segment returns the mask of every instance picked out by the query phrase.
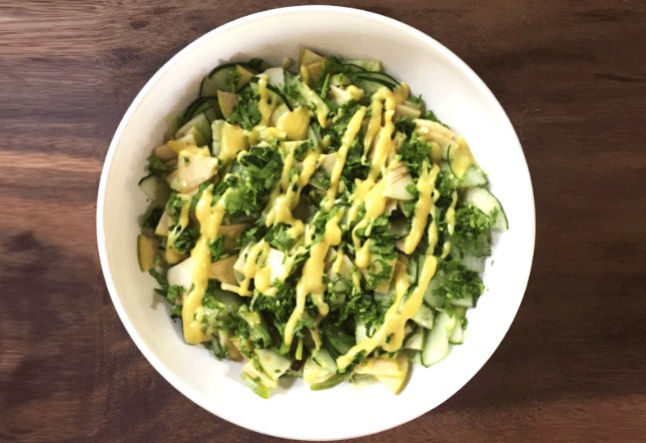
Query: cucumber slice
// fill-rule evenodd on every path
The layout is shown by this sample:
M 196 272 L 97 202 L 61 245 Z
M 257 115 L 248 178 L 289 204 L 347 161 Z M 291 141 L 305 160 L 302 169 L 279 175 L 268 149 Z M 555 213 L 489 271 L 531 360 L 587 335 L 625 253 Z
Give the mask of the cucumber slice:
M 211 139 L 211 124 L 209 120 L 204 113 L 200 113 L 194 117 L 181 127 L 175 134 L 175 139 L 179 139 L 186 135 L 194 126 L 202 135 L 205 143 Z M 200 143 L 201 146 L 203 143 Z
M 319 351 L 314 350 L 311 355 L 306 361 L 303 367 L 303 380 L 307 383 L 313 385 L 322 383 L 333 377 L 337 372 L 337 367 L 336 363 L 327 350 L 323 349 L 317 350 Z
M 139 180 L 138 186 L 150 199 L 161 206 L 165 206 L 171 194 L 171 190 L 166 180 L 159 175 L 151 174 Z
M 318 391 L 328 389 L 333 387 L 349 379 L 350 373 L 345 374 L 337 373 L 323 382 L 311 384 L 309 388 L 313 391 Z
M 353 63 L 347 63 L 347 62 L 342 64 L 343 68 L 344 68 L 344 72 L 352 73 L 361 72 L 367 72 L 367 70 L 363 67 L 357 64 Z
M 254 70 L 248 66 L 237 63 L 229 63 L 217 67 L 203 79 L 200 88 L 200 95 L 203 97 L 212 97 L 216 95 L 218 91 L 223 91 L 233 93 L 244 87 L 251 79 L 255 74 Z
M 415 365 L 422 365 L 421 352 L 422 351 L 414 351 L 411 356 L 411 363 Z
M 427 329 L 431 329 L 433 327 L 434 319 L 434 315 L 433 311 L 428 305 L 422 304 L 415 315 L 411 319 L 420 326 Z
M 491 192 L 484 188 L 472 188 L 466 192 L 463 199 L 466 204 L 471 204 L 475 207 L 491 217 L 495 217 L 493 229 L 502 231 L 508 229 L 508 220 L 500 202 Z
M 472 296 L 468 296 L 468 297 L 457 299 L 452 298 L 451 301 L 451 305 L 457 307 L 472 308 L 474 305 L 474 301 Z
M 464 330 L 462 326 L 461 322 L 458 321 L 449 338 L 449 343 L 452 344 L 463 344 L 464 342 Z
M 410 349 L 416 351 L 420 351 L 423 349 L 425 332 L 424 328 L 418 327 L 406 340 L 403 348 Z
M 147 272 L 155 266 L 155 261 L 159 244 L 158 240 L 154 238 L 142 235 L 138 235 L 137 240 L 137 250 L 139 266 L 142 272 Z
M 466 255 L 459 258 L 460 262 L 469 270 L 481 274 L 484 270 L 486 257 L 477 257 L 469 255 Z
M 281 376 L 291 367 L 292 363 L 290 360 L 273 351 L 264 349 L 255 349 L 255 353 L 262 368 L 265 373 L 274 380 L 277 380 Z
M 383 72 L 363 72 L 355 74 L 357 78 L 367 79 L 379 81 L 385 84 L 389 84 L 390 90 L 395 88 L 400 84 L 397 80 L 391 76 Z
M 184 121 L 188 121 L 203 112 L 210 121 L 222 116 L 217 101 L 216 97 L 199 97 L 189 105 L 186 109 L 183 116 Z
M 488 180 L 486 176 L 482 170 L 478 167 L 476 165 L 472 165 L 466 172 L 462 178 L 462 179 L 458 181 L 458 188 L 468 188 L 473 187 L 484 186 L 488 184 Z
M 377 92 L 381 87 L 386 87 L 392 90 L 394 87 L 390 82 L 384 81 L 380 79 L 367 78 L 363 78 L 359 76 L 354 76 L 353 83 L 358 87 L 364 90 L 364 95 L 361 102 L 369 102 L 373 94 Z
M 444 307 L 445 297 L 441 295 L 437 294 L 436 290 L 441 286 L 444 280 L 444 275 L 439 271 L 430 281 L 424 296 L 424 300 L 431 308 L 439 309 Z
M 264 399 L 268 399 L 271 394 L 271 389 L 256 381 L 250 376 L 245 373 L 241 373 L 241 377 L 244 383 L 255 393 L 259 396 Z
M 344 63 L 346 65 L 353 65 L 358 67 L 365 71 L 376 72 L 381 71 L 382 67 L 380 61 L 371 59 L 355 59 L 351 60 L 345 60 Z
M 426 368 L 442 360 L 449 353 L 449 339 L 456 325 L 456 318 L 444 312 L 440 312 L 436 322 L 432 330 L 427 333 L 426 342 L 422 354 L 422 363 Z

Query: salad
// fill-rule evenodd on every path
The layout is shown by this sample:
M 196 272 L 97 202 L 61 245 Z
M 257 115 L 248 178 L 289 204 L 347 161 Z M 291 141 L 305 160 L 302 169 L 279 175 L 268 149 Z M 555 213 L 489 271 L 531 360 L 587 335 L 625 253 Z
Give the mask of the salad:
M 492 231 L 507 229 L 507 220 L 499 201 L 489 192 L 487 178 L 476 162 L 465 140 L 439 119 L 408 86 L 384 72 L 378 60 L 345 60 L 303 49 L 296 67 L 289 59 L 280 67 L 270 67 L 261 59 L 218 66 L 203 79 L 197 99 L 179 116 L 175 132 L 149 156 L 148 174 L 138 184 L 152 201 L 137 241 L 139 266 L 159 281 L 157 292 L 167 299 L 172 317 L 180 320 L 187 344 L 206 344 L 217 358 L 244 361 L 241 378 L 258 394 L 267 399 L 283 377 L 301 377 L 314 390 L 326 389 L 346 381 L 355 383 L 380 382 L 396 394 L 404 387 L 413 362 L 429 367 L 444 358 L 452 346 L 464 343 L 467 310 L 474 307 L 484 288 L 481 278 L 486 258 L 491 255 Z

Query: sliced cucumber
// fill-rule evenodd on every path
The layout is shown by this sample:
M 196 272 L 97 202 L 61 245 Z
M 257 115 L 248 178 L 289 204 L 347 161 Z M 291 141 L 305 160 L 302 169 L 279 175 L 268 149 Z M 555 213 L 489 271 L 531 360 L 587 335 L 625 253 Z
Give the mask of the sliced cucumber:
M 212 97 L 216 95 L 218 91 L 223 91 L 233 93 L 244 87 L 256 73 L 250 67 L 237 63 L 229 63 L 217 67 L 208 75 L 204 77 L 200 87 L 200 95 L 203 97 Z
M 292 362 L 288 359 L 273 351 L 264 349 L 255 349 L 255 353 L 262 368 L 265 373 L 274 380 L 278 380 L 291 366 Z
M 191 119 L 201 113 L 204 113 L 206 117 L 210 120 L 214 120 L 216 118 L 221 117 L 221 113 L 217 101 L 216 97 L 199 97 L 187 107 L 183 116 L 185 122 Z
M 396 86 L 391 83 L 378 78 L 363 77 L 359 75 L 355 75 L 357 76 L 352 76 L 352 80 L 355 85 L 360 88 L 364 90 L 364 95 L 361 101 L 363 103 L 369 103 L 372 96 L 375 93 L 382 87 L 386 87 L 391 90 Z
M 337 373 L 332 376 L 326 380 L 318 383 L 314 383 L 309 386 L 312 391 L 318 391 L 328 389 L 333 387 L 349 379 L 350 373 L 343 374 Z
M 138 235 L 137 240 L 137 249 L 139 266 L 142 272 L 147 272 L 155 266 L 155 261 L 159 244 L 159 241 L 155 238 L 149 237 L 142 235 Z
M 271 394 L 271 389 L 265 386 L 247 374 L 242 372 L 241 377 L 244 383 L 255 393 L 259 396 L 264 399 L 268 399 Z
M 491 192 L 484 188 L 473 188 L 466 191 L 463 198 L 464 202 L 473 205 L 473 206 L 491 217 L 495 217 L 493 229 L 500 230 L 508 230 L 508 220 L 500 202 Z
M 473 298 L 470 294 L 469 296 L 462 298 L 458 299 L 452 298 L 450 300 L 452 306 L 458 307 L 471 308 L 474 306 L 474 302 Z
M 318 350 L 314 350 L 311 355 L 306 361 L 303 367 L 303 380 L 309 384 L 318 384 L 330 379 L 337 373 L 337 367 L 336 363 L 327 350 L 323 349 Z
M 464 342 L 464 330 L 461 322 L 459 321 L 458 321 L 451 334 L 449 338 L 449 343 L 452 344 L 463 344 Z
M 345 60 L 344 63 L 346 65 L 353 65 L 358 67 L 362 69 L 362 70 L 376 72 L 381 71 L 382 67 L 380 61 L 371 59 L 354 59 L 352 60 Z
M 171 194 L 171 190 L 167 182 L 162 176 L 151 174 L 139 180 L 138 186 L 150 199 L 161 206 L 165 206 Z
M 373 80 L 381 82 L 388 85 L 391 90 L 395 88 L 400 84 L 397 80 L 391 76 L 383 72 L 362 72 L 355 74 L 357 78 Z
M 458 182 L 458 188 L 466 188 L 482 186 L 486 185 L 488 182 L 487 178 L 484 172 L 477 165 L 472 165 Z
M 423 349 L 425 334 L 425 329 L 419 326 L 414 332 L 409 335 L 404 344 L 404 348 L 413 350 L 417 351 L 421 351 Z
M 209 120 L 204 113 L 198 114 L 181 127 L 175 134 L 175 139 L 179 139 L 186 135 L 194 126 L 202 135 L 206 144 L 211 138 L 211 124 Z
M 434 315 L 433 311 L 430 307 L 425 304 L 422 304 L 415 315 L 411 319 L 420 326 L 427 329 L 431 329 L 433 327 L 434 319 Z
M 470 255 L 464 255 L 459 259 L 462 264 L 469 270 L 481 274 L 484 270 L 486 257 L 477 257 Z
M 411 363 L 415 365 L 422 365 L 421 352 L 422 351 L 413 351 L 411 357 Z
M 342 64 L 343 68 L 344 68 L 344 72 L 352 73 L 359 72 L 366 72 L 367 70 L 361 66 L 354 63 L 347 63 L 347 62 Z
M 424 366 L 428 367 L 442 360 L 449 353 L 449 339 L 457 322 L 455 317 L 450 315 L 445 312 L 440 312 L 436 322 L 432 330 L 427 333 L 426 342 L 422 354 L 422 362 Z
M 437 293 L 437 289 L 442 285 L 443 281 L 443 274 L 439 271 L 430 281 L 424 296 L 424 300 L 431 308 L 439 309 L 444 307 L 445 297 Z

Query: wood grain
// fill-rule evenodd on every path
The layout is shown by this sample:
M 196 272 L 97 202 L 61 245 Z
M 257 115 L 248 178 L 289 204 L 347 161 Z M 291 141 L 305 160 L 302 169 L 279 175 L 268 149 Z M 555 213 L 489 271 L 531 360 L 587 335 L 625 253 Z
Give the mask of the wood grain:
M 637 442 L 646 440 L 646 201 L 643 197 L 646 181 L 646 3 L 638 1 L 409 1 L 405 3 L 361 0 L 330 3 L 366 9 L 401 20 L 435 37 L 466 61 L 485 81 L 506 109 L 519 135 L 533 176 L 537 214 L 537 244 L 532 276 L 518 316 L 498 351 L 469 384 L 439 408 L 401 427 L 355 441 L 370 442 L 413 441 L 581 441 Z M 151 75 L 181 48 L 204 33 L 235 18 L 269 7 L 262 1 L 34 1 L 0 2 L 0 359 L 0 441 L 140 442 L 151 441 L 279 441 L 241 429 L 205 412 L 178 393 L 153 370 L 128 337 L 111 304 L 100 269 L 95 238 L 95 203 L 100 171 L 111 137 L 130 102 Z M 275 1 L 271 7 L 299 4 L 291 1 Z

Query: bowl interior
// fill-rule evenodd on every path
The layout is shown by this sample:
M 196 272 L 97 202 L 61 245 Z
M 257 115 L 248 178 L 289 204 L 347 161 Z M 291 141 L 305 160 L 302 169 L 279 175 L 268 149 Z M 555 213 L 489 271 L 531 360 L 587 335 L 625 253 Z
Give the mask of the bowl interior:
M 264 12 L 230 23 L 200 38 L 168 62 L 151 80 L 134 101 L 116 133 L 107 158 L 99 192 L 98 217 L 99 248 L 106 281 L 118 313 L 136 344 L 157 370 L 180 391 L 202 407 L 231 422 L 259 432 L 289 438 L 317 440 L 355 437 L 387 429 L 412 419 L 439 405 L 463 386 L 476 373 L 496 349 L 511 324 L 522 299 L 529 274 L 534 246 L 534 203 L 528 170 L 518 139 L 501 106 L 476 75 L 452 53 L 426 35 L 396 21 L 362 11 L 325 7 L 302 7 Z M 475 309 L 470 311 L 465 345 L 455 347 L 447 359 L 428 369 L 416 367 L 406 389 L 396 397 L 379 384 L 361 389 L 346 384 L 327 391 L 311 392 L 301 381 L 263 401 L 241 383 L 238 364 L 218 361 L 203 347 L 184 344 L 179 324 L 173 324 L 164 301 L 153 293 L 154 279 L 138 270 L 135 247 L 139 219 L 149 203 L 137 186 L 151 149 L 162 141 L 168 116 L 183 109 L 194 97 L 202 77 L 221 62 L 261 57 L 277 65 L 286 57 L 297 58 L 300 47 L 349 58 L 375 58 L 381 60 L 390 74 L 409 83 L 414 94 L 422 94 L 427 106 L 468 141 L 482 168 L 489 173 L 493 192 L 501 201 L 510 221 L 510 229 L 499 237 L 485 274 L 486 291 Z

